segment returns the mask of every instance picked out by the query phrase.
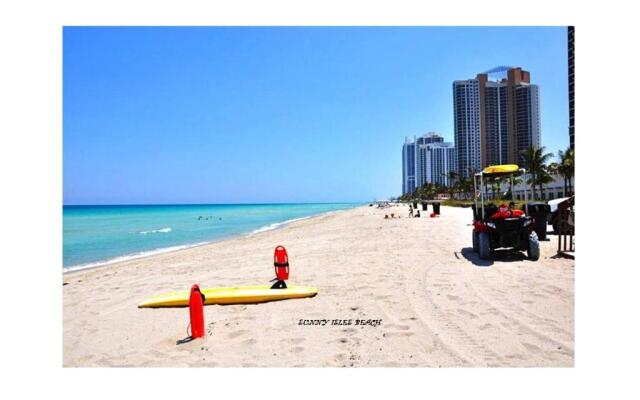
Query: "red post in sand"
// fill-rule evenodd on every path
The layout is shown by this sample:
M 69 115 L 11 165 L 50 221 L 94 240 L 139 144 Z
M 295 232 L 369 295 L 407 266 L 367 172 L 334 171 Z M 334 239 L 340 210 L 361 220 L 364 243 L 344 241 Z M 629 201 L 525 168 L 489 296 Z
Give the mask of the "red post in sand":
M 203 307 L 204 303 L 203 296 L 198 285 L 194 284 L 191 289 L 190 297 L 189 301 L 189 305 L 191 328 L 191 336 L 193 339 L 197 338 L 204 337 L 204 324 Z

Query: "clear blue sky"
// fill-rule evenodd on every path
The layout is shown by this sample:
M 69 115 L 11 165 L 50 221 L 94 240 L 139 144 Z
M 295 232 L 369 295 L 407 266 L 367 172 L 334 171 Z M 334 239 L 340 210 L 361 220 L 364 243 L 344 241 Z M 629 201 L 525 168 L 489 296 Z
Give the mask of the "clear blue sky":
M 401 148 L 404 137 L 436 130 L 453 142 L 452 81 L 470 78 L 497 65 L 520 66 L 531 72 L 532 82 L 541 85 L 542 144 L 554 153 L 568 146 L 568 130 L 566 28 L 562 27 L 478 27 L 470 28 L 448 27 L 250 27 L 176 28 L 68 27 L 64 28 L 63 85 L 64 204 L 299 202 L 364 201 L 401 194 Z

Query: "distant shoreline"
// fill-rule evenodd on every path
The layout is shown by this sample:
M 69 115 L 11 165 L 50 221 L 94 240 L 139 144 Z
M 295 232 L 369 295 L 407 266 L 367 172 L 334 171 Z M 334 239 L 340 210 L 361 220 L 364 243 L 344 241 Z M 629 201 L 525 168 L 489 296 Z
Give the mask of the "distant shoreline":
M 273 223 L 259 227 L 249 232 L 234 234 L 217 239 L 207 241 L 181 245 L 164 247 L 136 253 L 125 254 L 111 258 L 83 264 L 75 265 L 67 267 L 63 267 L 63 276 L 92 269 L 107 267 L 116 265 L 120 263 L 147 258 L 156 255 L 177 252 L 202 246 L 234 239 L 240 237 L 247 237 L 278 229 L 284 228 L 295 222 L 317 218 L 335 213 L 346 211 L 358 207 L 354 207 L 349 209 L 327 211 L 321 213 L 303 217 L 289 219 Z M 334 204 L 332 203 L 277 203 L 278 205 L 301 204 Z M 104 207 L 114 207 L 112 204 Z M 245 204 L 248 205 L 259 205 L 257 204 Z M 356 205 L 362 203 L 352 203 Z M 148 205 L 152 207 L 158 205 Z M 86 206 L 90 208 L 96 206 Z

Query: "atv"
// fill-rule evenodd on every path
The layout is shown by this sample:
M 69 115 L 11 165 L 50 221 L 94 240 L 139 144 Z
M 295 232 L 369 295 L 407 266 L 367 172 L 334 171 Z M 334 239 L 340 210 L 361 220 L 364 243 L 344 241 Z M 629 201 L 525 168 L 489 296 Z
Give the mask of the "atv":
M 509 177 L 512 181 L 513 175 L 519 172 L 524 176 L 526 170 L 513 164 L 490 166 L 478 173 L 474 174 L 475 203 L 473 208 L 474 214 L 473 230 L 472 235 L 473 250 L 478 253 L 481 259 L 489 259 L 493 250 L 500 248 L 506 248 L 518 251 L 526 251 L 528 258 L 533 261 L 537 261 L 540 256 L 540 251 L 538 237 L 534 230 L 534 219 L 528 215 L 527 196 L 525 189 L 525 204 L 523 208 L 526 212 L 499 209 L 493 204 L 485 204 L 486 195 L 483 190 L 485 177 Z

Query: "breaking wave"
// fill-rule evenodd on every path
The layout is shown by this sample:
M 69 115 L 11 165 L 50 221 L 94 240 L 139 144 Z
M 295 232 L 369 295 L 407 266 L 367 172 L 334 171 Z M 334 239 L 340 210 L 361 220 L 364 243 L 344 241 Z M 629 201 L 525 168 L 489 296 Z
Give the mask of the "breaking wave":
M 145 234 L 158 233 L 168 233 L 172 231 L 172 229 L 168 227 L 166 228 L 159 229 L 155 230 L 145 231 L 137 232 L 140 234 Z

